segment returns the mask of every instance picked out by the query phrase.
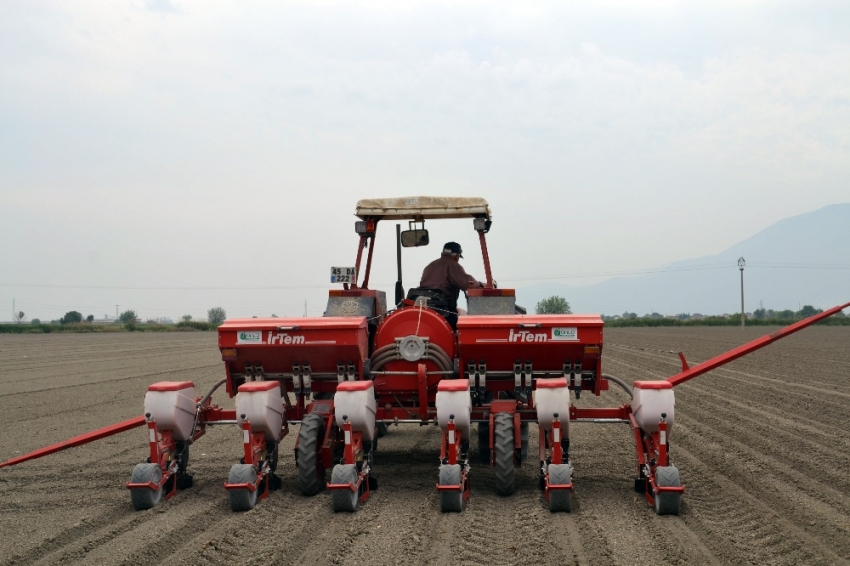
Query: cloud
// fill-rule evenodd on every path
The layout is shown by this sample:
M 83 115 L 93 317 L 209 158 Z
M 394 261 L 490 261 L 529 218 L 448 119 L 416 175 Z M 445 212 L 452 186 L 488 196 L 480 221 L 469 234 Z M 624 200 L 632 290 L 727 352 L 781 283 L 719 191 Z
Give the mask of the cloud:
M 824 19 L 830 6 L 762 3 L 712 5 L 711 9 L 680 2 L 659 2 L 643 8 L 609 4 L 540 4 L 530 11 L 519 4 L 504 7 L 483 3 L 410 4 L 218 3 L 189 2 L 122 5 L 13 4 L 0 24 L 0 199 L 0 241 L 11 241 L 28 226 L 41 226 L 34 237 L 8 253 L 36 277 L 49 278 L 63 261 L 68 280 L 92 276 L 74 264 L 75 248 L 98 250 L 96 241 L 111 242 L 110 252 L 99 252 L 110 277 L 204 279 L 223 256 L 236 258 L 260 279 L 323 283 L 329 264 L 346 265 L 352 207 L 357 198 L 411 194 L 479 194 L 489 199 L 497 212 L 492 251 L 497 278 L 555 273 L 566 264 L 592 272 L 615 271 L 715 253 L 778 219 L 845 199 L 850 163 L 850 41 Z M 211 229 L 221 219 L 239 224 L 239 234 Z M 121 247 L 131 249 L 145 261 L 121 262 Z M 393 280 L 392 258 L 374 280 Z M 289 239 L 310 240 L 310 247 L 288 245 Z M 192 254 L 175 251 L 174 241 L 192 248 Z M 434 238 L 461 241 L 449 230 Z M 36 269 L 29 258 L 52 258 Z M 55 238 L 49 226 L 61 226 L 63 237 Z M 181 18 L 162 16 L 173 8 Z
M 180 13 L 180 10 L 175 7 L 169 0 L 145 0 L 145 5 L 148 10 L 156 12 L 169 13 Z

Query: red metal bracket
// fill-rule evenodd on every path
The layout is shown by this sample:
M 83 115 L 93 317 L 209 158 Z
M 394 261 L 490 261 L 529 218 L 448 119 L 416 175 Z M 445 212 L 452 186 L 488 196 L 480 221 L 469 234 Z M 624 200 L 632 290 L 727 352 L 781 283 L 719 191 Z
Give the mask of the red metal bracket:
M 462 436 L 461 432 L 457 430 L 454 420 L 450 419 L 447 424 L 446 430 L 442 431 L 441 444 L 440 462 L 450 465 L 457 465 L 462 454 Z M 463 491 L 462 501 L 467 501 L 470 495 L 470 484 L 468 474 L 468 461 L 461 462 L 462 475 L 461 476 L 461 483 L 457 485 L 441 485 L 437 482 L 436 487 L 438 491 Z
M 678 352 L 678 355 L 682 363 L 682 370 L 683 372 L 688 370 L 689 366 L 685 358 L 685 357 L 682 351 Z
M 544 433 L 542 427 L 540 432 L 541 440 L 541 444 L 546 443 L 550 448 L 550 458 L 548 461 L 554 464 L 561 464 L 563 460 L 563 451 L 561 443 L 561 439 L 562 432 L 559 419 L 553 419 L 552 428 L 548 433 Z M 550 466 L 546 465 L 544 475 L 544 493 L 547 500 L 548 501 L 551 490 L 573 490 L 573 484 L 571 481 L 566 484 L 550 484 L 549 467 Z M 547 461 L 544 457 L 543 462 Z
M 426 365 L 423 363 L 419 363 L 417 369 L 417 373 L 419 393 L 419 404 L 418 411 L 420 420 L 424 421 L 428 419 L 428 401 L 427 382 Z
M 267 447 L 264 433 L 252 431 L 250 423 L 248 419 L 242 418 L 241 426 L 243 433 L 243 464 L 247 464 L 253 466 L 257 473 L 257 478 L 255 482 L 239 483 L 234 483 L 224 482 L 224 488 L 227 490 L 242 489 L 247 489 L 252 492 L 260 489 L 261 484 L 264 484 L 260 492 L 258 500 L 262 500 L 267 498 L 271 490 L 271 485 L 272 473 L 268 466 L 269 465 L 259 466 L 261 460 L 260 456 Z
M 173 433 L 169 430 L 160 431 L 158 440 L 156 421 L 151 418 L 146 420 L 149 437 L 149 463 L 155 464 L 160 468 L 162 475 L 159 485 L 153 482 L 141 483 L 125 482 L 126 489 L 148 488 L 156 491 L 170 482 L 170 485 L 165 492 L 165 499 L 169 501 L 177 492 L 177 464 L 174 460 L 169 464 L 169 457 L 176 449 L 176 443 L 173 439 Z
M 339 484 L 326 484 L 327 490 L 332 490 L 349 489 L 359 494 L 359 499 L 361 503 L 365 503 L 371 495 L 369 477 L 370 469 L 368 459 L 364 458 L 358 476 L 357 483 Z M 362 433 L 353 430 L 351 423 L 346 420 L 343 425 L 343 433 L 345 441 L 345 445 L 344 456 L 346 464 L 357 464 L 356 455 L 363 452 L 362 441 Z

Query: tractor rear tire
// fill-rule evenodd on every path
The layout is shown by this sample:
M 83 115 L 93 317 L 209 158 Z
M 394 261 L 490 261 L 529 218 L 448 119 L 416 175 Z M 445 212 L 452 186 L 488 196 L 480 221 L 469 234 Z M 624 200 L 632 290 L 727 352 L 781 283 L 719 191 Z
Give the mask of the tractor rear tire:
M 353 512 L 357 510 L 359 503 L 359 492 L 348 489 L 331 490 L 331 499 L 334 512 Z M 333 467 L 331 483 L 336 484 L 356 484 L 359 476 L 356 465 L 340 464 Z
M 324 437 L 325 420 L 320 413 L 309 413 L 303 418 L 299 433 L 296 457 L 299 485 L 302 494 L 306 496 L 313 496 L 325 487 L 325 478 L 324 469 L 319 467 L 319 457 L 318 448 Z
M 440 507 L 442 512 L 461 512 L 463 508 L 463 490 L 440 491 Z M 461 466 L 457 464 L 453 465 L 444 464 L 439 467 L 439 485 L 443 485 L 462 486 L 462 475 Z
M 249 511 L 255 507 L 258 498 L 259 490 L 259 485 L 254 491 L 244 488 L 228 490 L 230 504 L 232 511 L 237 512 Z M 257 480 L 257 472 L 253 465 L 246 464 L 234 464 L 230 471 L 228 482 L 232 484 L 239 483 L 249 483 L 254 484 Z
M 137 511 L 142 510 L 151 509 L 162 500 L 163 492 L 163 487 L 161 486 L 155 490 L 147 488 L 134 488 L 130 490 L 131 499 L 133 506 Z M 130 483 L 147 483 L 152 482 L 156 484 L 160 483 L 162 479 L 162 473 L 160 467 L 156 464 L 145 463 L 143 464 L 137 464 L 134 468 L 131 477 Z
M 549 508 L 550 512 L 571 512 L 571 490 L 561 489 L 549 490 Z M 562 485 L 571 483 L 572 471 L 572 466 L 569 464 L 551 464 L 548 466 L 549 480 L 550 485 Z
M 498 495 L 505 496 L 511 495 L 515 489 L 515 459 L 514 436 L 513 415 L 509 413 L 497 413 L 495 417 L 494 436 L 494 466 L 496 481 L 496 491 Z
M 681 493 L 677 492 L 660 492 L 655 495 L 655 507 L 657 515 L 679 515 L 681 506 Z M 660 487 L 677 487 L 681 486 L 678 469 L 674 466 L 656 467 L 656 485 Z

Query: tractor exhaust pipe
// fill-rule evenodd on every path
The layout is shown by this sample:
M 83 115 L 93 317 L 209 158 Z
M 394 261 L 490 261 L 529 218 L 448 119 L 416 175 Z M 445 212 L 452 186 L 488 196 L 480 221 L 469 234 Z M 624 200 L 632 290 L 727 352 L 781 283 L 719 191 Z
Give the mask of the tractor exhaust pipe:
M 401 257 L 402 249 L 400 233 L 401 231 L 401 225 L 396 223 L 397 256 L 397 267 L 398 275 L 395 287 L 395 305 L 398 306 L 404 298 L 404 291 L 402 281 L 402 268 Z

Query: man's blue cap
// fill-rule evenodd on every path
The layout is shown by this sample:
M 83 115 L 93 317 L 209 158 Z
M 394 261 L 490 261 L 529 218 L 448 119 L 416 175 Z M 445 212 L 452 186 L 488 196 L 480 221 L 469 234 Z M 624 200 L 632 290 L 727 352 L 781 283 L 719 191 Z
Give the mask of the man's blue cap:
M 463 258 L 462 251 L 460 244 L 453 242 L 449 242 L 444 245 L 443 254 L 455 254 L 459 255 L 459 257 Z

